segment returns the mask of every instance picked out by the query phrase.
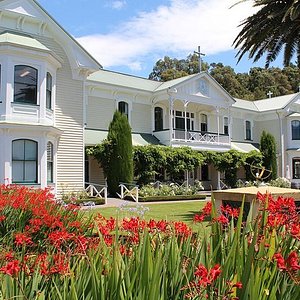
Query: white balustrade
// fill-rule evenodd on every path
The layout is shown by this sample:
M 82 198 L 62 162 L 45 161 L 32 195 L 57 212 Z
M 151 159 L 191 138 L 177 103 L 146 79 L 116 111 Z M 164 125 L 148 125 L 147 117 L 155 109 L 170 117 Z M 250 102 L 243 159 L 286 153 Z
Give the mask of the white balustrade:
M 106 185 L 102 185 L 91 183 L 86 183 L 87 188 L 86 186 L 85 190 L 88 194 L 89 197 L 96 198 L 100 198 L 105 200 L 105 204 L 107 204 L 107 187 Z
M 124 197 L 129 197 L 133 199 L 136 202 L 138 202 L 138 190 L 139 192 L 138 186 L 137 186 L 133 184 L 120 183 L 119 188 L 120 186 L 120 195 L 118 192 L 117 194 L 119 197 L 120 198 L 123 200 L 126 198 Z

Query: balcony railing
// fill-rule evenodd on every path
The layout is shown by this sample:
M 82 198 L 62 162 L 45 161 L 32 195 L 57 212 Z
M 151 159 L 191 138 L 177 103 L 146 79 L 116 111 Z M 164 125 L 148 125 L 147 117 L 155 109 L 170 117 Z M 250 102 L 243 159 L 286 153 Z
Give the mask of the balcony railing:
M 189 131 L 185 132 L 184 130 L 174 130 L 173 140 L 177 140 L 195 143 L 212 144 L 229 144 L 230 142 L 229 135 L 218 133 L 205 132 L 197 131 Z

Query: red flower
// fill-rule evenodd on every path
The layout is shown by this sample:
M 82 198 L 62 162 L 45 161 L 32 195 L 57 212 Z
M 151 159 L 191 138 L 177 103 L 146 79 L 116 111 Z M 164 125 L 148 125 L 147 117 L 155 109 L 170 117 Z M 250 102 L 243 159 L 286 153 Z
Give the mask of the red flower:
M 211 202 L 207 202 L 203 209 L 202 210 L 202 214 L 206 216 L 207 216 L 211 215 L 212 205 L 212 203 Z
M 274 259 L 275 259 L 277 263 L 277 267 L 281 270 L 285 270 L 287 269 L 285 263 L 285 261 L 283 257 L 280 253 L 276 253 L 275 255 L 274 253 Z
M 238 282 L 232 286 L 235 287 L 239 289 L 242 289 L 243 286 L 241 282 Z
M 300 270 L 299 260 L 298 257 L 298 253 L 297 255 L 296 251 L 292 251 L 289 255 L 285 262 L 289 269 L 293 270 L 294 271 Z
M 200 264 L 196 267 L 196 270 L 194 274 L 194 275 L 199 278 L 198 281 L 198 285 L 203 286 L 211 285 L 219 276 L 221 273 L 222 272 L 219 264 L 216 264 L 212 269 L 208 271 L 208 270 L 204 265 Z
M 15 276 L 19 273 L 20 269 L 19 261 L 18 260 L 14 260 L 10 262 L 9 262 L 4 266 L 1 269 L 0 267 L 0 272 L 11 276 Z
M 18 246 L 25 245 L 29 245 L 27 246 L 33 245 L 33 243 L 31 237 L 28 237 L 26 233 L 19 233 L 15 235 L 15 244 Z
M 209 278 L 210 276 L 211 281 L 215 281 L 218 278 L 221 273 L 222 272 L 219 264 L 217 264 L 210 270 L 209 274 Z
M 218 216 L 220 217 L 214 219 L 214 220 L 223 225 L 227 225 L 229 223 L 229 219 L 223 215 Z
M 204 215 L 195 214 L 193 220 L 195 222 L 200 222 L 200 223 L 204 221 L 205 217 Z

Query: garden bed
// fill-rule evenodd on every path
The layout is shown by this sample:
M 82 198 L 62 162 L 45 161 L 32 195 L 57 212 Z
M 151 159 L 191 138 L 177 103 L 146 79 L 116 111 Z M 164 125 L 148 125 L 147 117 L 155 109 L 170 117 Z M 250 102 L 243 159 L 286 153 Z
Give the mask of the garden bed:
M 96 198 L 92 197 L 90 198 L 85 199 L 69 200 L 65 200 L 63 201 L 67 204 L 71 204 L 80 206 L 84 206 L 85 203 L 93 202 L 96 205 L 100 205 L 105 204 L 105 199 L 103 198 Z
M 165 196 L 155 196 L 139 197 L 139 202 L 149 202 L 164 201 L 168 201 L 193 200 L 202 200 L 206 199 L 206 195 L 200 194 L 196 194 L 192 195 L 183 195 Z

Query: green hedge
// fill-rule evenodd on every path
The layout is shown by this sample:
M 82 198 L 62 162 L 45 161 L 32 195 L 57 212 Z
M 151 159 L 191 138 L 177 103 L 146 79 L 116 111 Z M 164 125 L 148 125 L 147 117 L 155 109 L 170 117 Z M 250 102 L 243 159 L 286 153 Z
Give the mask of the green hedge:
M 196 194 L 194 195 L 185 195 L 167 196 L 153 196 L 143 197 L 139 197 L 139 202 L 148 202 L 165 201 L 190 200 L 202 200 L 206 199 L 206 195 L 200 194 L 202 195 Z
M 65 203 L 68 204 L 80 205 L 86 202 L 94 202 L 96 206 L 97 205 L 100 205 L 105 204 L 105 199 L 99 198 L 89 198 L 85 199 L 71 200 L 64 200 Z

